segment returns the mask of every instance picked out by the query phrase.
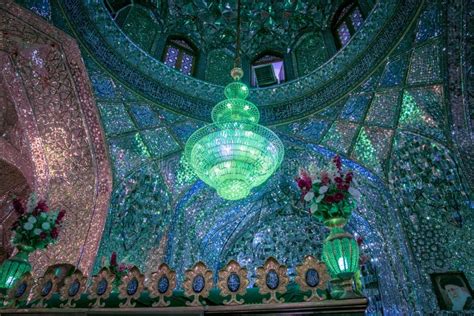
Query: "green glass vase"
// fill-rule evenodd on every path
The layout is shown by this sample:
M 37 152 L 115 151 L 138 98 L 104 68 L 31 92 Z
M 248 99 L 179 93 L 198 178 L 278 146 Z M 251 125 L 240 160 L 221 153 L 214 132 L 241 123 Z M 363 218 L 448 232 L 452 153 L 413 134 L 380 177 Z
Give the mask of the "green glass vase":
M 5 261 L 0 267 L 0 289 L 7 289 L 12 287 L 19 278 L 25 273 L 31 271 L 31 265 L 28 260 L 29 254 L 35 250 L 33 247 L 29 246 L 21 245 L 17 245 L 18 252 L 16 255 L 9 259 Z
M 359 268 L 358 264 L 360 254 L 358 246 L 352 235 L 345 231 L 344 227 L 347 222 L 347 218 L 339 218 L 328 219 L 323 223 L 330 229 L 330 233 L 323 243 L 323 250 L 322 257 L 327 266 L 329 272 L 332 278 L 331 284 L 332 283 L 334 290 L 333 297 L 340 299 L 355 297 L 355 295 L 352 290 L 352 278 Z

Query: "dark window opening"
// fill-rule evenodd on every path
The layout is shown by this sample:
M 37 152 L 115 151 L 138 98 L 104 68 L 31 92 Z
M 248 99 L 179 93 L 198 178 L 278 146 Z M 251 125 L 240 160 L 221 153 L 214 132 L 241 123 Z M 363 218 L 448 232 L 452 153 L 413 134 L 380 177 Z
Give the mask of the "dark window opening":
M 193 75 L 196 63 L 196 56 L 197 58 L 196 50 L 187 40 L 179 38 L 168 39 L 165 49 L 164 53 L 163 62 L 167 65 L 187 75 Z
M 331 29 L 334 36 L 337 48 L 339 49 L 346 45 L 357 31 L 360 29 L 365 19 L 363 14 L 357 1 L 346 1 L 336 12 L 333 18 Z
M 269 54 L 265 54 L 253 62 L 251 68 L 251 85 L 255 87 L 263 87 L 272 85 L 279 84 L 285 81 L 285 76 L 284 63 L 283 58 L 275 55 Z

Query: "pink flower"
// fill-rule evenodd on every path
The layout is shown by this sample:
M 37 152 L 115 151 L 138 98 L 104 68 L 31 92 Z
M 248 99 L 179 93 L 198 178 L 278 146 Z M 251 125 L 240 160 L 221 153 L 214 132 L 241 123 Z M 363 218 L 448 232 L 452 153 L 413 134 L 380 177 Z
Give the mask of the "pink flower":
M 352 172 L 348 172 L 345 177 L 345 182 L 347 183 L 351 183 L 353 177 L 353 173 Z
M 336 177 L 334 180 L 337 184 L 341 184 L 343 181 L 344 180 L 340 177 Z
M 110 266 L 117 266 L 117 256 L 116 252 L 113 252 L 110 258 Z
M 342 166 L 341 158 L 337 155 L 333 158 L 333 162 L 337 169 L 340 170 L 341 170 Z
M 300 172 L 300 176 L 297 178 L 296 179 L 298 187 L 304 192 L 308 192 L 312 187 L 312 181 L 309 175 L 305 170 L 301 170 Z
M 51 231 L 51 236 L 53 239 L 57 239 L 59 235 L 59 231 L 57 227 L 54 227 Z
M 24 214 L 25 212 L 25 210 L 20 200 L 16 198 L 14 198 L 12 202 L 13 204 L 14 210 L 20 215 Z
M 321 184 L 323 185 L 327 185 L 330 181 L 329 174 L 328 176 L 327 172 L 322 172 L 321 177 Z
M 337 202 L 338 202 L 344 199 L 344 195 L 342 193 L 338 192 L 336 193 L 335 193 L 334 197 L 334 201 Z
M 41 212 L 41 211 L 45 212 L 49 211 L 49 207 L 48 206 L 44 200 L 40 200 L 37 205 L 36 208 L 37 209 Z
M 330 204 L 334 202 L 334 196 L 332 195 L 327 195 L 325 196 L 323 201 L 327 203 L 331 203 Z

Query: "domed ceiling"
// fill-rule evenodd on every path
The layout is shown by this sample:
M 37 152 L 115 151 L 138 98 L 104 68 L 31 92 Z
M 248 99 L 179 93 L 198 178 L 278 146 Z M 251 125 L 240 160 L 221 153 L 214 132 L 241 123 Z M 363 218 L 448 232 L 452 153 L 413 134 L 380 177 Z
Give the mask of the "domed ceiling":
M 304 32 L 313 31 L 320 31 L 327 28 L 331 18 L 342 1 L 316 0 L 253 1 L 241 0 L 241 28 L 242 52 L 250 57 L 262 52 L 262 47 L 271 48 L 285 53 Z M 182 0 L 174 1 L 142 1 L 135 1 L 135 3 L 149 9 L 153 15 L 153 19 L 160 34 L 182 34 L 194 40 L 200 50 L 208 51 L 218 48 L 235 48 L 237 17 L 237 1 Z M 127 1 L 117 0 L 110 0 L 106 2 L 111 11 L 121 15 L 121 10 L 126 9 Z

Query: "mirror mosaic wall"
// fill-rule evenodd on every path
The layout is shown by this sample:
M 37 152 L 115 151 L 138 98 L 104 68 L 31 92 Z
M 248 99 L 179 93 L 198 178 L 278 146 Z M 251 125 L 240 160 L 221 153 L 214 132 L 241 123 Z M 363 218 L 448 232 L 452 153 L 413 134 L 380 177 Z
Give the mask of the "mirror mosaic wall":
M 209 35 L 202 50 L 206 60 L 198 73 L 204 81 L 184 75 L 163 65 L 156 52 L 162 43 L 150 43 L 153 32 L 145 32 L 140 28 L 167 22 L 159 20 L 160 1 L 144 2 L 156 5 L 152 16 L 133 7 L 124 22 L 113 21 L 102 0 L 89 1 L 86 8 L 81 1 L 18 1 L 77 39 L 80 45 L 105 131 L 113 174 L 113 189 L 107 220 L 93 271 L 98 271 L 102 261 L 114 251 L 125 261 L 137 264 L 142 271 L 149 271 L 164 261 L 180 274 L 198 260 L 217 270 L 233 257 L 250 270 L 250 287 L 255 281 L 255 269 L 270 255 L 288 265 L 291 279 L 296 265 L 307 254 L 320 255 L 325 228 L 303 210 L 293 178 L 299 167 L 312 162 L 323 167 L 336 152 L 342 156 L 345 167 L 354 169 L 361 183 L 363 198 L 348 226 L 351 232 L 362 239 L 362 253 L 367 259 L 363 284 L 370 303 L 368 313 L 401 313 L 438 310 L 428 274 L 446 271 L 464 271 L 469 281 L 474 285 L 474 231 L 472 209 L 473 165 L 472 109 L 468 106 L 472 86 L 465 72 L 472 59 L 465 47 L 469 5 L 461 1 L 452 4 L 445 1 L 378 1 L 374 6 L 361 30 L 340 51 L 321 51 L 319 42 L 327 40 L 320 30 L 295 39 L 291 52 L 295 79 L 280 86 L 253 90 L 250 98 L 261 107 L 263 122 L 278 134 L 285 143 L 286 156 L 281 168 L 269 181 L 241 202 L 226 202 L 194 176 L 182 157 L 185 142 L 190 135 L 209 120 L 211 106 L 222 97 L 222 89 L 233 54 L 232 47 L 216 46 L 216 38 Z M 193 41 L 204 34 L 195 31 Z M 256 50 L 250 43 L 247 51 Z

